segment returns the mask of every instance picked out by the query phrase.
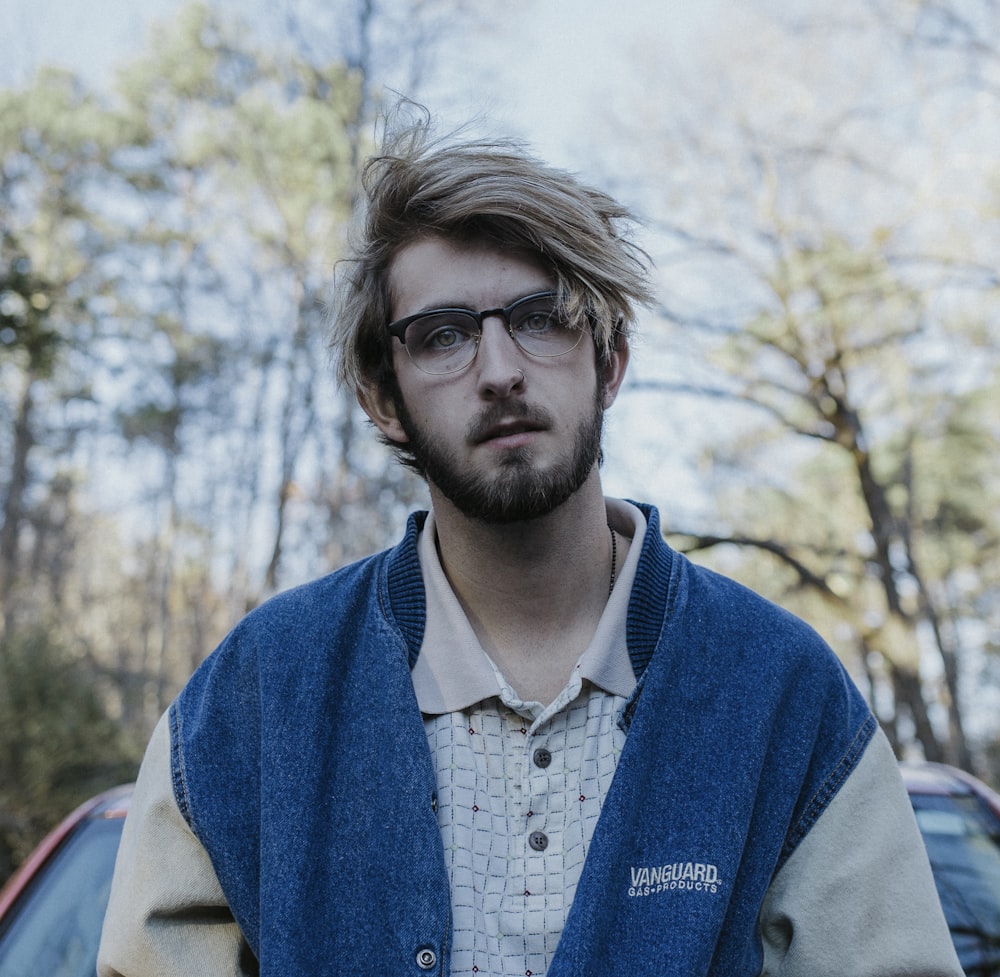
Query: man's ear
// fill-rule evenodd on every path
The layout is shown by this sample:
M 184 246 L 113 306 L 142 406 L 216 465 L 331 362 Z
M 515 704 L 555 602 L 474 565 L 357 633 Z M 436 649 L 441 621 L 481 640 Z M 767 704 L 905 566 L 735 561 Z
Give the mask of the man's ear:
M 403 444 L 408 443 L 409 439 L 400 423 L 394 399 L 384 388 L 377 388 L 370 386 L 359 386 L 356 393 L 358 401 L 365 412 L 386 439 L 392 442 Z
M 608 409 L 614 402 L 625 377 L 630 356 L 630 351 L 627 339 L 624 335 L 619 335 L 616 339 L 615 345 L 610 351 L 605 362 L 597 367 L 603 371 L 605 381 L 604 408 Z

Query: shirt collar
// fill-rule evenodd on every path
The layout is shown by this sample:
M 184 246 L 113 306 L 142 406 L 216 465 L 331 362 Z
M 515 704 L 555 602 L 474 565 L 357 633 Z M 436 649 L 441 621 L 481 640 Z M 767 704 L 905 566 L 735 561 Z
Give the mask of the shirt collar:
M 420 652 L 411 674 L 419 706 L 423 714 L 436 715 L 462 710 L 482 700 L 499 694 L 500 688 L 493 666 L 480 644 L 441 566 L 437 551 L 433 511 L 428 516 L 419 537 L 418 551 L 427 603 L 426 625 Z M 617 573 L 615 585 L 590 643 L 579 658 L 579 676 L 608 693 L 627 697 L 633 690 L 636 682 L 626 643 L 626 624 L 629 598 L 642 546 L 633 544 Z M 606 499 L 608 519 L 618 533 L 641 543 L 646 529 L 646 519 L 637 507 L 621 500 Z

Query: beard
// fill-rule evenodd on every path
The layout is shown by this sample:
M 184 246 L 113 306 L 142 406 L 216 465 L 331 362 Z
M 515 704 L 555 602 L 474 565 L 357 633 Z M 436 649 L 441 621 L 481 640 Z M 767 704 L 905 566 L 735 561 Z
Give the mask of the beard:
M 499 460 L 499 471 L 484 472 L 466 470 L 457 460 L 454 453 L 434 439 L 416 424 L 399 395 L 395 398 L 398 419 L 409 440 L 405 446 L 409 465 L 417 470 L 466 516 L 491 524 L 506 524 L 534 519 L 549 514 L 573 495 L 585 482 L 600 459 L 604 412 L 604 384 L 599 382 L 591 410 L 579 420 L 570 449 L 549 468 L 540 470 L 534 466 L 532 448 L 520 447 L 507 450 Z M 550 415 L 542 408 L 533 408 L 517 400 L 490 405 L 480 413 L 469 427 L 467 437 L 468 443 L 477 443 L 480 435 L 501 420 L 516 418 L 546 428 L 550 427 Z

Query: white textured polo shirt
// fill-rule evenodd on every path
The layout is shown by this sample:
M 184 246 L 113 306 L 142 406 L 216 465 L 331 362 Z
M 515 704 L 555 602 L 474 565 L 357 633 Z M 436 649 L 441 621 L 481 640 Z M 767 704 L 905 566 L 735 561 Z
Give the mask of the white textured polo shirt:
M 426 630 L 412 677 L 437 775 L 437 813 L 450 878 L 453 918 L 451 973 L 535 977 L 545 974 L 565 924 L 595 826 L 626 737 L 616 721 L 636 683 L 625 639 L 628 602 L 641 546 L 630 547 L 594 635 L 561 693 L 549 704 L 522 701 L 483 650 L 440 565 L 435 543 L 434 519 L 430 513 L 420 537 L 419 552 L 427 600 Z M 623 535 L 642 540 L 646 521 L 637 507 L 617 500 L 607 500 L 609 519 Z

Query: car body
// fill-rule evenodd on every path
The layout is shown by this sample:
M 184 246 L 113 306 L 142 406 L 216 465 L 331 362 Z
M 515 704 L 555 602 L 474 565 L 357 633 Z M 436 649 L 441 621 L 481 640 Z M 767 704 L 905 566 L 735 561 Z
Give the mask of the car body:
M 1000 977 L 1000 796 L 976 778 L 956 768 L 940 764 L 902 764 L 901 770 L 928 853 L 940 898 L 962 966 L 969 977 Z
M 59 974 L 68 977 L 94 977 L 97 951 L 123 821 L 129 805 L 132 786 L 123 786 L 96 796 L 68 816 L 43 841 L 0 891 L 0 977 L 27 974 Z M 901 770 L 926 845 L 942 903 L 961 962 L 969 977 L 1000 977 L 1000 796 L 974 777 L 952 767 L 936 764 L 901 764 Z
M 109 895 L 114 863 L 131 794 L 132 786 L 123 786 L 102 793 L 80 806 L 51 831 L 0 890 L 0 977 L 18 977 L 29 974 L 94 977 L 102 923 Z

